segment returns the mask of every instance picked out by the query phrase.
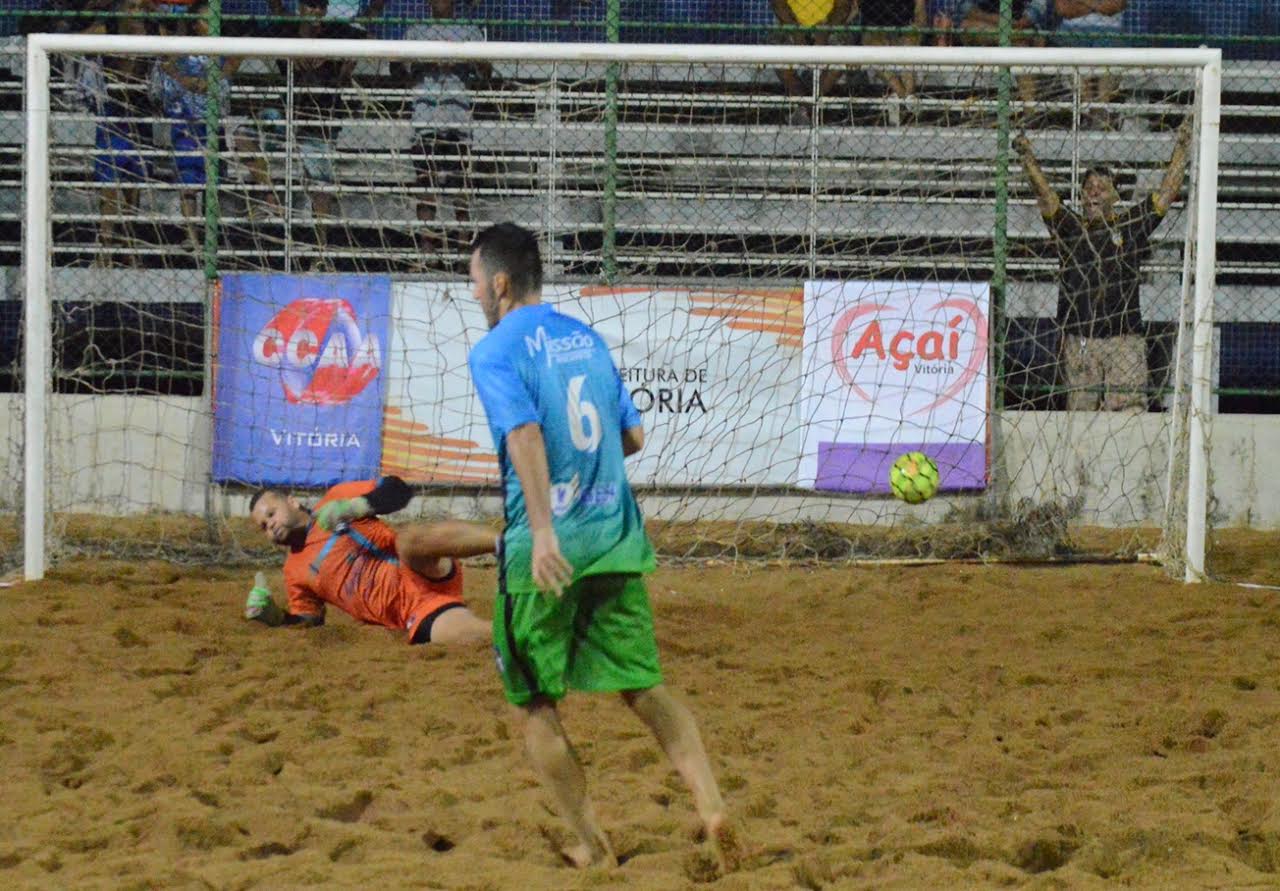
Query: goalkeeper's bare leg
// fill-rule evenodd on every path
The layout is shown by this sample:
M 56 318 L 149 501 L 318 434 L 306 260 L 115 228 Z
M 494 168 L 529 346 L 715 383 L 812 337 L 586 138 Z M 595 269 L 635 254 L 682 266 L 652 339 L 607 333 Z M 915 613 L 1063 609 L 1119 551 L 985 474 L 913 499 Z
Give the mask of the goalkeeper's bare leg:
M 644 690 L 623 692 L 622 697 L 626 703 L 651 731 L 690 790 L 707 838 L 715 847 L 723 871 L 730 872 L 739 868 L 742 855 L 740 844 L 733 826 L 728 819 L 724 802 L 714 776 L 695 720 L 689 709 L 674 698 L 663 684 Z
M 492 640 L 492 622 L 484 620 L 477 616 L 467 607 L 456 607 L 441 613 L 436 617 L 431 627 L 430 640 L 431 644 L 459 645 L 486 643 Z

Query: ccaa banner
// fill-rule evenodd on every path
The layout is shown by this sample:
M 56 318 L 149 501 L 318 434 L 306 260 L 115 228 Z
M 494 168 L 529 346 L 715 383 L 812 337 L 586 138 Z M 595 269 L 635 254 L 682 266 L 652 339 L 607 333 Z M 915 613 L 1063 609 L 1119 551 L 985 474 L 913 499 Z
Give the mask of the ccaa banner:
M 218 326 L 216 387 L 214 393 L 214 479 L 261 485 L 325 486 L 341 480 L 375 477 L 380 466 L 384 379 L 383 365 L 389 318 L 391 279 L 373 276 L 300 276 L 248 274 L 223 276 L 216 320 Z
M 794 417 L 803 333 L 800 289 L 613 288 L 586 286 L 545 287 L 543 299 L 561 311 L 591 324 L 607 343 L 634 402 L 644 419 L 646 447 L 627 464 L 631 481 L 641 484 L 726 486 L 794 484 L 802 440 Z M 383 470 L 422 483 L 495 483 L 499 475 L 497 455 L 467 368 L 467 353 L 488 329 L 466 283 L 398 283 L 394 290 L 397 322 L 390 351 Z
M 982 489 L 987 484 L 987 396 L 988 286 L 982 283 L 911 282 L 809 282 L 805 292 L 804 373 L 800 412 L 806 436 L 799 480 L 800 485 L 826 491 L 888 493 L 888 472 L 898 454 L 917 450 L 930 455 L 939 467 L 942 490 Z

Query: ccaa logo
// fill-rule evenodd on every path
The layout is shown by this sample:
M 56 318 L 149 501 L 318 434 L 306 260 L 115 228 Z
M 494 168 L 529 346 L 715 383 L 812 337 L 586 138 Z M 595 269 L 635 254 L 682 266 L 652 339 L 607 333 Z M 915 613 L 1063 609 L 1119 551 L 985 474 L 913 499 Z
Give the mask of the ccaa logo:
M 352 306 L 342 299 L 299 299 L 285 306 L 259 332 L 253 344 L 253 355 L 256 362 L 279 371 L 286 398 L 294 404 L 339 405 L 350 401 L 378 376 L 381 366 L 381 348 L 376 334 L 363 335 L 358 326 Z

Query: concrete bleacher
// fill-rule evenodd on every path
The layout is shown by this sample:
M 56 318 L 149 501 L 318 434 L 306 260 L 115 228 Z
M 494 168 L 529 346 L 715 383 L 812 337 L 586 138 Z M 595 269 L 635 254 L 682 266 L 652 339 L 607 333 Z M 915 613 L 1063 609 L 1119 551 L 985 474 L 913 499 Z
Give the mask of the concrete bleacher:
M 854 276 L 915 274 L 983 278 L 990 274 L 994 217 L 994 94 L 993 83 L 934 76 L 925 84 L 918 118 L 906 127 L 886 127 L 879 89 L 862 82 L 829 102 L 813 127 L 786 123 L 789 107 L 769 70 L 716 80 L 701 70 L 702 87 L 689 90 L 690 71 L 649 66 L 626 72 L 621 98 L 616 209 L 622 272 L 646 276 L 799 279 L 810 274 Z M 602 219 L 603 84 L 600 70 L 563 68 L 554 89 L 526 66 L 500 69 L 498 82 L 478 96 L 473 142 L 477 220 L 515 218 L 551 233 L 558 267 L 567 275 L 598 275 Z M 342 215 L 331 231 L 330 246 L 338 269 L 423 273 L 408 232 L 416 220 L 408 94 L 373 65 L 362 70 L 338 147 Z M 1274 246 L 1280 239 L 1280 108 L 1272 103 L 1270 70 L 1258 63 L 1233 63 L 1226 71 L 1219 216 L 1221 303 L 1230 319 L 1269 320 L 1259 290 L 1280 283 Z M 1032 135 L 1044 165 L 1061 183 L 1090 163 L 1110 163 L 1127 192 L 1152 188 L 1171 148 L 1169 127 L 1182 111 L 1168 75 L 1127 79 L 1126 123 L 1118 131 L 1070 131 L 1071 105 L 1065 101 Z M 92 184 L 93 124 L 82 115 L 62 114 L 54 124 L 58 262 L 77 266 L 94 258 L 97 191 Z M 1015 164 L 1009 222 L 1012 295 L 1030 315 L 1052 313 L 1052 262 L 1038 214 Z M 303 186 L 293 182 L 295 232 L 278 223 L 248 225 L 234 176 L 224 190 L 226 268 L 281 268 L 284 241 L 306 241 L 310 219 Z M 16 264 L 22 125 L 18 110 L 0 112 L 0 259 Z M 143 266 L 193 266 L 196 261 L 177 248 L 177 192 L 166 184 L 148 191 L 141 212 L 162 236 L 135 245 Z M 1149 271 L 1153 294 L 1176 295 L 1184 225 L 1181 217 L 1160 227 Z M 238 79 L 231 113 L 243 120 L 254 97 L 277 89 L 264 66 Z M 1149 307 L 1151 319 L 1172 318 L 1171 295 Z M 162 155 L 166 124 L 155 120 Z

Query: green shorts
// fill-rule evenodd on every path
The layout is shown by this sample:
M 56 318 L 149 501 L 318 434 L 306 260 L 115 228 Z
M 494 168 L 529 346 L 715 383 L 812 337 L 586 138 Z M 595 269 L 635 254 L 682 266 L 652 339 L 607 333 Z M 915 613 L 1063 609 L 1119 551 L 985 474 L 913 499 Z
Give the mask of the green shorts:
M 536 592 L 509 593 L 500 585 L 494 612 L 494 637 L 498 668 L 508 701 L 523 706 L 539 695 L 558 701 L 570 689 L 593 692 L 617 692 L 648 689 L 662 682 L 651 610 L 642 576 L 613 574 L 583 577 L 572 584 L 560 599 Z

